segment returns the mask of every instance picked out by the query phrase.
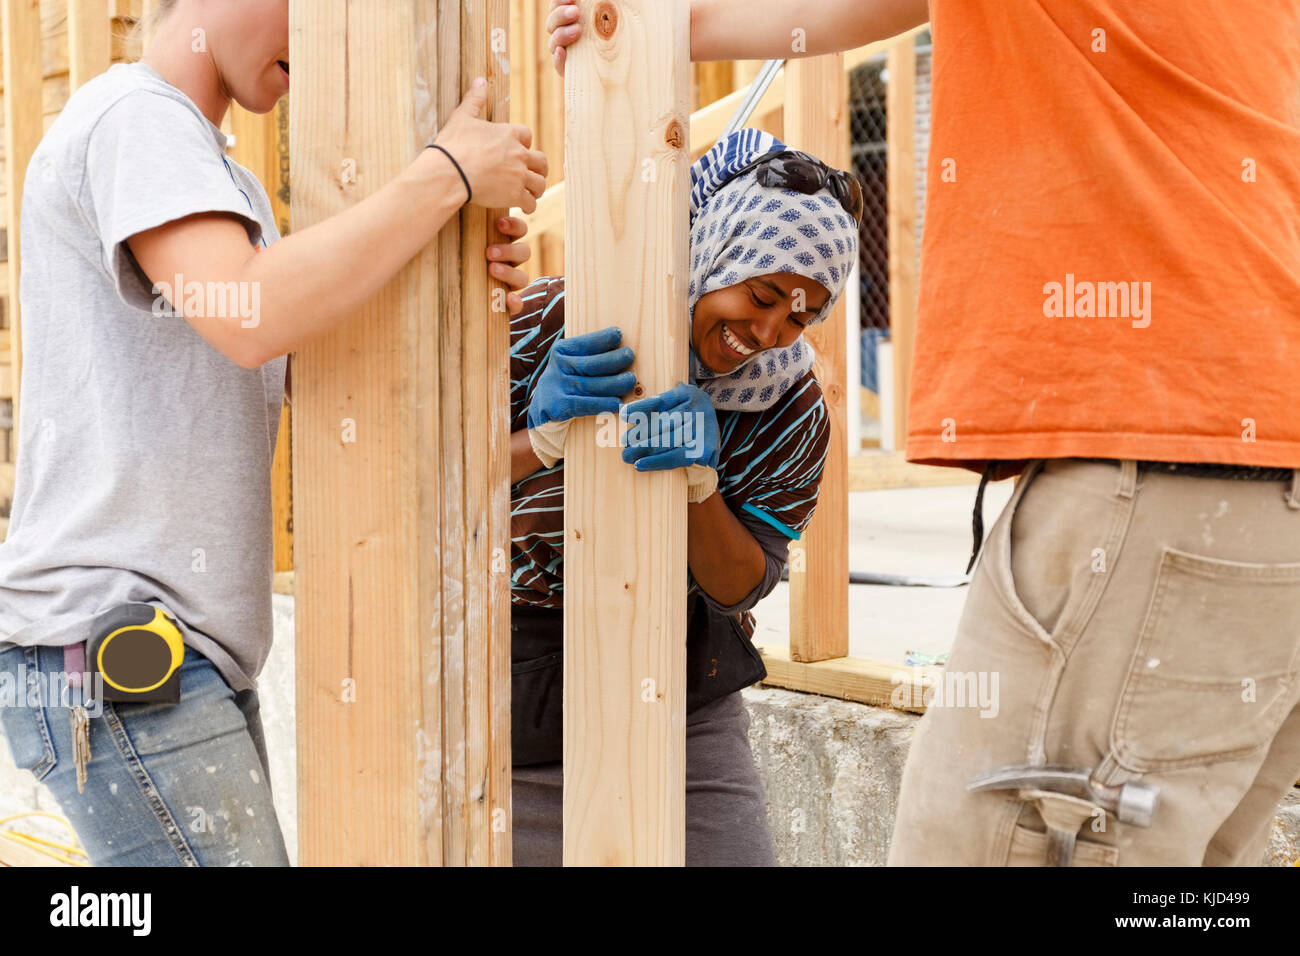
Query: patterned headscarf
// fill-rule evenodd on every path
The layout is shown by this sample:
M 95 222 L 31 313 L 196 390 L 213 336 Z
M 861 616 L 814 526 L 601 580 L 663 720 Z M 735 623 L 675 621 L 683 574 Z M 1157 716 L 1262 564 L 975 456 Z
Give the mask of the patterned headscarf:
M 744 128 L 721 140 L 691 166 L 690 282 L 688 292 L 691 319 L 701 296 L 756 276 L 789 271 L 821 283 L 831 295 L 811 324 L 825 320 L 844 289 L 858 252 L 858 225 L 828 189 L 808 196 L 796 190 L 765 187 L 758 183 L 755 170 L 726 182 L 728 176 L 760 156 L 787 148 L 781 141 L 762 131 Z M 771 406 L 813 365 L 814 352 L 802 336 L 788 347 L 760 351 L 729 373 L 713 372 L 691 351 L 692 380 L 707 393 L 716 409 L 762 410 Z

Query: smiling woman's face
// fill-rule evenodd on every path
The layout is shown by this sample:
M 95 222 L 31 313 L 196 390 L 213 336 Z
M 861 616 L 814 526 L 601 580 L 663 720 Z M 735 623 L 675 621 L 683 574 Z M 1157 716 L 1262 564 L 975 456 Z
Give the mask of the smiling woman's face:
M 696 302 L 691 337 L 693 350 L 705 366 L 714 372 L 726 373 L 734 370 L 759 351 L 791 345 L 829 300 L 829 291 L 817 281 L 793 273 L 783 272 L 754 277 L 704 295 Z
M 221 35 L 211 46 L 227 93 L 244 108 L 259 114 L 269 112 L 289 89 L 289 51 L 288 0 L 228 0 L 214 7 L 210 3 L 205 9 L 210 27 Z

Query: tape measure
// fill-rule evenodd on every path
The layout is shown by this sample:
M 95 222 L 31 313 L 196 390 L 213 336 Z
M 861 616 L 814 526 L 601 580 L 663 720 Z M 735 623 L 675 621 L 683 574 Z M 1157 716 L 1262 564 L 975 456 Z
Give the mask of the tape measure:
M 183 637 L 175 621 L 160 609 L 148 604 L 132 603 L 118 606 L 101 614 L 92 622 L 91 635 L 86 646 L 86 662 L 90 672 L 102 677 L 102 695 L 105 700 L 119 702 L 153 702 L 176 703 L 180 700 L 179 669 L 184 659 Z

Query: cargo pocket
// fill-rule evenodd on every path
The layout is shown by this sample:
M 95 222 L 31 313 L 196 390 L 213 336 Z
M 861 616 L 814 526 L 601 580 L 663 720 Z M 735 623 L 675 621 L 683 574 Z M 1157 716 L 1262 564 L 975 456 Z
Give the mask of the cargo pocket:
M 12 679 L 13 699 L 7 693 L 0 693 L 0 722 L 16 768 L 31 772 L 38 781 L 43 780 L 54 768 L 57 761 L 46 711 L 40 704 L 29 706 L 28 686 L 19 686 L 18 680 Z M 26 677 L 31 681 L 38 674 L 43 688 L 47 683 L 47 677 L 38 670 L 38 647 L 26 647 L 22 654 Z M 13 651 L 9 651 L 10 658 L 16 660 L 19 655 Z
M 1286 716 L 1297 674 L 1297 656 L 1300 651 L 1300 564 L 1256 564 L 1213 559 L 1165 548 L 1147 616 L 1132 660 L 1110 736 L 1117 763 L 1131 771 L 1144 772 L 1203 764 L 1244 756 L 1268 745 Z
M 511 664 L 511 731 L 512 763 L 518 767 L 562 760 L 563 730 L 563 653 L 557 652 Z
M 1017 824 L 1013 831 L 1007 865 L 1016 867 L 1045 866 L 1046 860 L 1048 836 L 1046 832 L 1037 831 L 1024 824 Z M 1118 848 L 1077 837 L 1071 859 L 1071 867 L 1112 867 L 1118 864 Z

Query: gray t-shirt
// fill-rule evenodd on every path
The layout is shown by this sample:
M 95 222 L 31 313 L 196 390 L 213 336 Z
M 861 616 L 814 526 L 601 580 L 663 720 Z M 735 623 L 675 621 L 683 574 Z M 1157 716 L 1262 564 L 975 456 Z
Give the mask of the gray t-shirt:
M 248 371 L 222 355 L 154 293 L 124 241 L 136 233 L 191 214 L 216 211 L 235 215 L 258 247 L 279 239 L 269 201 L 257 178 L 225 155 L 226 138 L 186 96 L 142 63 L 114 66 L 76 91 L 41 142 L 26 173 L 21 222 L 22 373 L 17 474 L 8 538 L 0 547 L 0 640 L 22 645 L 65 645 L 85 640 L 94 616 L 125 601 L 161 606 L 182 624 L 186 644 L 212 660 L 235 691 L 251 688 L 270 650 L 272 561 L 270 474 L 284 385 L 284 357 Z M 254 321 L 252 290 L 246 289 L 238 315 Z

